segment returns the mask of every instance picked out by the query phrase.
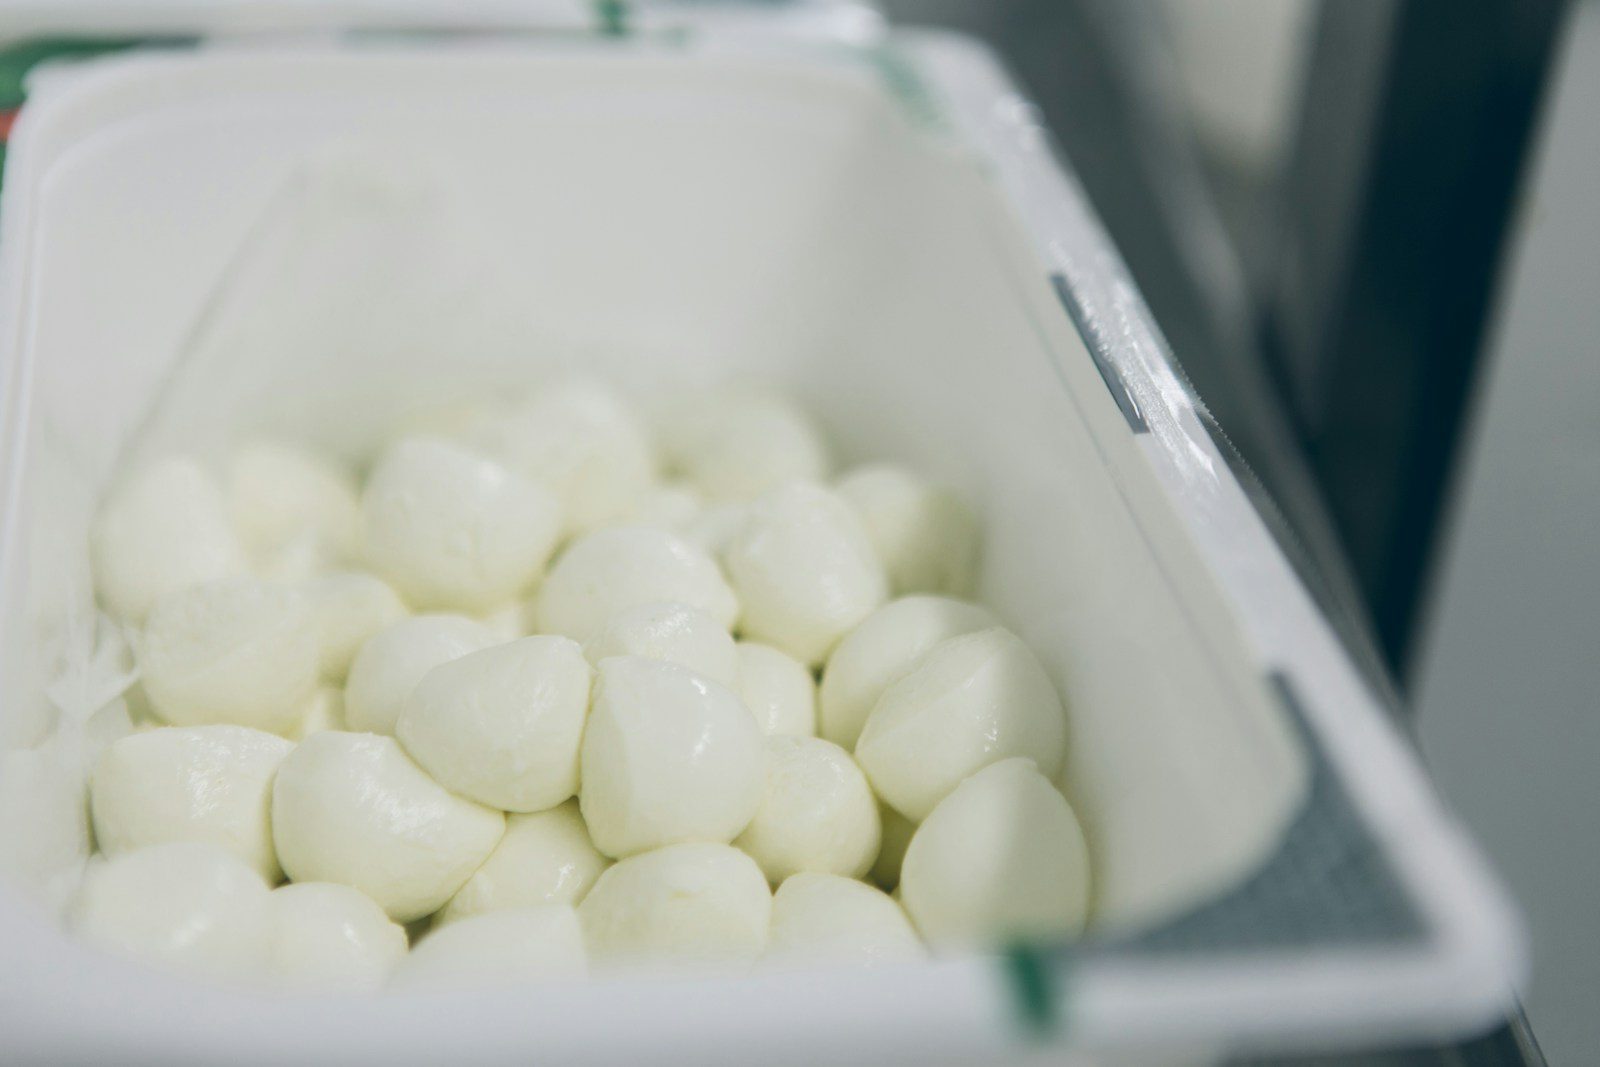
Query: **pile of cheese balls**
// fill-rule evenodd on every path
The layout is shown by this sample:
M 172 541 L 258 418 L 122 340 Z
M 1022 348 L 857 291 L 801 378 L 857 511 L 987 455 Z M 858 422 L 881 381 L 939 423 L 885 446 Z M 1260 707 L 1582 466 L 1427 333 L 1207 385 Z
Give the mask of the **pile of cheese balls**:
M 882 962 L 938 949 L 1077 934 L 1088 910 L 1089 876 L 1083 834 L 1055 781 L 1064 763 L 1067 723 L 1060 696 L 1032 652 L 985 609 L 969 601 L 979 540 L 974 517 L 956 495 L 896 465 L 866 465 L 835 478 L 818 428 L 789 400 L 763 391 L 725 386 L 696 395 L 650 426 L 617 394 L 590 382 L 568 382 L 406 430 L 378 454 L 362 478 L 307 450 L 265 440 L 243 445 L 216 466 L 174 456 L 130 470 L 101 505 L 90 548 L 100 604 L 126 629 L 136 659 L 138 724 L 97 757 L 88 792 L 97 847 L 69 919 L 93 943 L 200 972 L 318 990 L 455 986 L 573 975 L 615 966 L 730 969 L 820 961 Z

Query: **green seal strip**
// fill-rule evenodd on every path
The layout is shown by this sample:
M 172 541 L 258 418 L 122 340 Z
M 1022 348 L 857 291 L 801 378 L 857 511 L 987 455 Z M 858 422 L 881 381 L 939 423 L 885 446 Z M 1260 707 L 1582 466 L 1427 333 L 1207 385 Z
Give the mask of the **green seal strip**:
M 143 43 L 142 39 L 86 38 L 35 38 L 0 47 L 0 108 L 11 109 L 20 107 L 25 98 L 24 82 L 29 72 L 39 63 L 56 59 L 87 58 Z
M 1060 1027 L 1061 977 L 1062 953 L 1021 945 L 1009 949 L 1001 959 L 1006 981 L 1011 988 L 1018 1021 L 1025 1035 L 1036 1041 L 1043 1041 L 1055 1035 Z
M 601 35 L 617 37 L 627 36 L 629 32 L 627 4 L 625 0 L 593 0 L 598 31 Z

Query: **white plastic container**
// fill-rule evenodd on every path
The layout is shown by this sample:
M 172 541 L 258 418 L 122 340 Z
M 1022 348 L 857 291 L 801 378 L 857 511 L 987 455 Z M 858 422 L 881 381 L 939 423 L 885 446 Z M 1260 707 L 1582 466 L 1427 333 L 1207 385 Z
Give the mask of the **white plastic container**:
M 0 765 L 0 843 L 25 873 L 0 889 L 0 1061 L 86 1063 L 140 1056 L 158 1062 L 883 1062 L 1023 1054 L 1039 1034 L 1076 1050 L 1261 1049 L 1444 1036 L 1492 1023 L 1524 969 L 1520 925 L 1243 496 L 1176 375 L 1141 300 L 1024 102 L 983 49 L 949 36 L 847 41 L 789 32 L 718 31 L 715 20 L 658 38 L 538 37 L 472 42 L 265 44 L 132 53 L 41 73 L 13 134 L 0 213 L 0 448 L 0 738 L 11 752 Z M 772 974 L 739 981 L 615 982 L 488 994 L 319 1001 L 196 986 L 97 955 L 62 933 L 53 914 L 76 879 L 73 745 L 59 730 L 60 679 L 93 658 L 83 538 L 95 502 L 129 449 L 212 448 L 243 427 L 271 423 L 356 454 L 376 428 L 417 405 L 575 365 L 639 388 L 739 375 L 791 387 L 824 418 L 846 458 L 901 457 L 965 489 L 987 522 L 981 596 L 1039 652 L 1070 702 L 1073 734 L 1064 784 L 1084 818 L 1096 865 L 1097 937 L 1073 949 L 948 960 L 875 972 Z M 391 168 L 402 192 L 289 198 L 297 169 L 332 152 Z M 483 252 L 515 299 L 462 326 L 459 306 L 477 290 L 433 280 L 473 277 L 466 249 Z M 294 247 L 294 219 L 331 207 L 352 239 L 319 257 Z M 253 271 L 275 295 L 269 330 L 225 296 Z M 424 194 L 410 228 L 407 181 L 438 172 L 463 195 L 441 212 Z M 341 291 L 384 296 L 394 316 L 350 325 L 337 309 Z M 234 351 L 227 376 L 176 367 L 179 353 Z M 393 243 L 387 273 L 370 255 L 374 234 Z M 313 268 L 282 275 L 294 254 Z

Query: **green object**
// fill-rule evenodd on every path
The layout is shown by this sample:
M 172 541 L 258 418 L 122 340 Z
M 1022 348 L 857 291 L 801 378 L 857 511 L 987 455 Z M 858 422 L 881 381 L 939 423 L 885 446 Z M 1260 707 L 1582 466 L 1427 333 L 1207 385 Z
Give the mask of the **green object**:
M 75 37 L 71 38 L 35 38 L 0 47 L 0 109 L 18 108 L 25 100 L 24 82 L 29 72 L 41 62 L 59 59 L 87 58 L 152 42 L 143 38 L 112 38 Z
M 1032 947 L 1018 946 L 1007 951 L 1003 964 L 1013 991 L 1019 1021 L 1026 1035 L 1036 1040 L 1043 1040 L 1054 1035 L 1059 1025 L 1059 953 L 1048 953 Z
M 595 0 L 595 12 L 600 34 L 608 36 L 626 36 L 628 32 L 627 17 L 627 5 L 625 0 Z

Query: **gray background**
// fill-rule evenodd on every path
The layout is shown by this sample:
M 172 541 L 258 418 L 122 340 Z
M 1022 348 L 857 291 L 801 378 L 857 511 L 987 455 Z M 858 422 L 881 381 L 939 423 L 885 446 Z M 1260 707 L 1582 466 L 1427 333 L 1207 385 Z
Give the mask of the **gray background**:
M 1527 1011 L 1552 1065 L 1600 1063 L 1600 551 L 1600 166 L 1600 7 L 1590 2 L 1574 13 L 1541 139 L 1530 197 L 1523 207 L 1515 257 L 1492 339 L 1493 362 L 1479 409 L 1420 676 L 1420 727 L 1423 750 L 1443 792 L 1470 824 L 1525 908 L 1533 936 L 1534 970 Z

